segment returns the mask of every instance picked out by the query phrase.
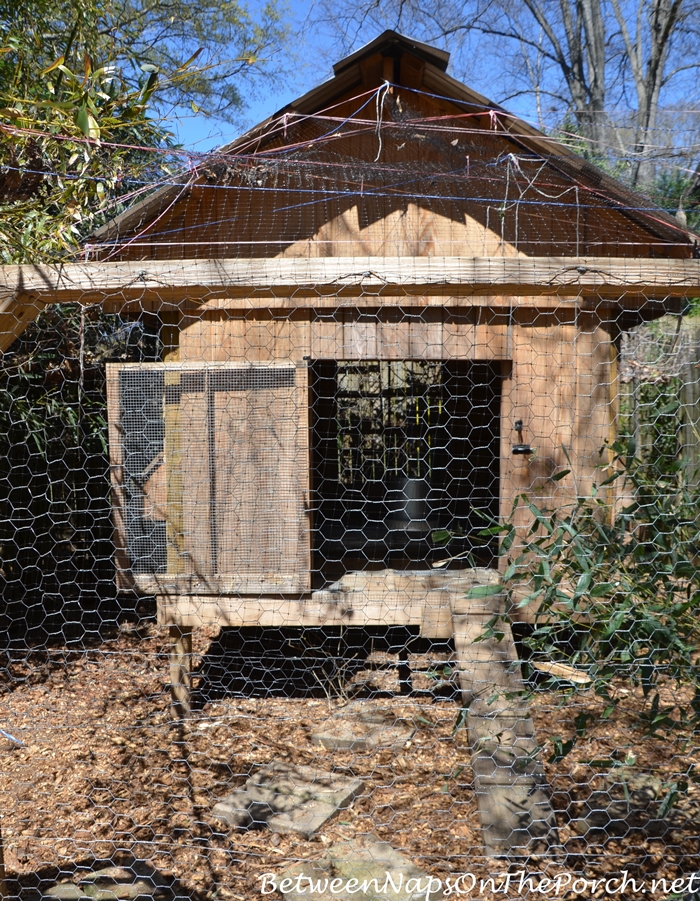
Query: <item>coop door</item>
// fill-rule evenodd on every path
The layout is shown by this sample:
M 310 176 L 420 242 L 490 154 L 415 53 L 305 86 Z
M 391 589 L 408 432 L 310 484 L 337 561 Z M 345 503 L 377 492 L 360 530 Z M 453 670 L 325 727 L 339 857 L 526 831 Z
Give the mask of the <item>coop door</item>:
M 118 564 L 125 565 L 139 587 L 157 591 L 166 588 L 203 593 L 297 593 L 309 589 L 310 555 L 308 429 L 308 385 L 306 369 L 291 364 L 204 366 L 156 364 L 110 367 L 110 437 L 117 510 Z

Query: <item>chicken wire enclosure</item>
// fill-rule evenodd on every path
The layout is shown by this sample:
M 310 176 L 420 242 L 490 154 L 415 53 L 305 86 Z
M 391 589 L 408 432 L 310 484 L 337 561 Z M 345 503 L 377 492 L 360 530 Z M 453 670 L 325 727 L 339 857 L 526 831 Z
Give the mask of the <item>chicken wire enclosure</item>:
M 329 877 L 440 879 L 444 897 L 671 897 L 697 868 L 698 628 L 698 338 L 687 300 L 700 294 L 696 235 L 563 146 L 446 75 L 447 53 L 389 32 L 335 66 L 332 78 L 226 148 L 188 161 L 88 240 L 83 257 L 62 266 L 1 267 L 0 347 L 6 348 L 0 398 L 0 449 L 8 471 L 0 483 L 3 598 L 13 643 L 0 668 L 2 728 L 25 743 L 7 755 L 0 780 L 6 859 L 19 901 L 252 900 L 265 893 L 285 901 L 329 901 L 329 893 L 279 889 L 282 878 Z M 424 881 L 386 900 L 438 899 Z M 82 638 L 71 610 L 93 604 Z M 22 629 L 43 614 L 45 643 Z M 631 435 L 642 449 L 642 459 L 627 458 Z M 58 320 L 68 331 L 60 344 L 50 328 Z M 56 628 L 56 605 L 73 630 Z
M 471 552 L 471 559 L 485 566 L 493 561 L 494 548 L 479 533 L 497 519 L 499 500 L 500 422 L 500 367 L 490 365 L 378 360 L 374 361 L 319 361 L 311 364 L 312 493 L 314 513 L 314 567 L 324 581 L 334 581 L 346 572 L 371 564 L 402 568 L 429 564 L 445 554 L 439 550 L 449 532 L 453 553 Z

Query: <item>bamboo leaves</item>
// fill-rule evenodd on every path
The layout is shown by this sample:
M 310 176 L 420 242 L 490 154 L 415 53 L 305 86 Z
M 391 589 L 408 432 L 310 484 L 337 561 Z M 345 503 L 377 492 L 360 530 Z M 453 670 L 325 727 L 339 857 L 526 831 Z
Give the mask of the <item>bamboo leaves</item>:
M 129 145 L 162 147 L 168 136 L 146 112 L 158 84 L 158 72 L 144 73 L 139 86 L 130 86 L 110 59 L 111 43 L 102 37 L 97 25 L 107 13 L 100 0 L 79 0 L 55 4 L 42 0 L 16 6 L 5 20 L 4 52 L 0 57 L 0 166 L 9 174 L 0 187 L 0 257 L 4 263 L 56 261 L 77 252 L 81 240 L 118 201 L 118 197 L 142 171 L 154 169 L 152 156 Z
M 627 445 L 613 444 L 612 476 L 607 466 L 602 480 L 568 506 L 544 513 L 536 500 L 526 496 L 519 498 L 508 523 L 497 528 L 511 539 L 507 549 L 510 553 L 503 579 L 519 605 L 537 609 L 535 629 L 526 642 L 532 651 L 532 668 L 555 679 L 552 684 L 567 692 L 592 688 L 613 708 L 625 695 L 618 690 L 625 682 L 648 700 L 643 716 L 649 731 L 677 729 L 700 720 L 700 707 L 691 699 L 700 697 L 700 674 L 696 660 L 700 633 L 700 570 L 697 550 L 700 545 L 700 507 L 684 464 L 677 462 L 663 470 L 646 468 Z M 614 498 L 598 489 L 615 483 L 620 495 L 633 500 L 617 511 Z M 690 687 L 690 692 L 673 692 L 674 704 L 661 704 L 663 685 Z M 518 508 L 527 510 L 533 524 L 525 534 L 514 523 L 521 520 Z

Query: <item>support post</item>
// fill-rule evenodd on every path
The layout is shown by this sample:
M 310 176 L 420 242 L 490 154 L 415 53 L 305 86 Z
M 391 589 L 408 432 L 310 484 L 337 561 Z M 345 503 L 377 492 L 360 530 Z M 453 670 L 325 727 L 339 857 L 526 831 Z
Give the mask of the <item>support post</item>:
M 687 463 L 687 476 L 689 484 L 696 489 L 700 484 L 700 324 L 692 319 L 684 329 L 685 345 L 685 357 L 682 367 L 680 398 L 682 408 L 681 445 L 681 455 Z
M 0 899 L 4 899 L 9 897 L 9 893 L 6 880 L 6 874 L 4 858 L 4 848 L 1 830 L 0 832 Z
M 171 625 L 169 629 L 170 645 L 170 679 L 173 715 L 178 719 L 183 719 L 191 713 L 191 671 L 192 649 L 192 628 Z

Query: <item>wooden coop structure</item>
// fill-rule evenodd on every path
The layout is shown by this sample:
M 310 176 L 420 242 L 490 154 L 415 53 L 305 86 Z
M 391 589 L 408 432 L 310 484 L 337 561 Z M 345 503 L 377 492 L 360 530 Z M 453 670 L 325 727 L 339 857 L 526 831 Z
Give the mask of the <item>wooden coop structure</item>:
M 437 531 L 454 535 L 449 553 L 471 551 L 473 563 L 493 566 L 494 548 L 474 540 L 488 516 L 506 515 L 516 494 L 535 488 L 563 500 L 595 474 L 601 448 L 616 434 L 617 353 L 621 332 L 643 321 L 680 308 L 684 278 L 697 271 L 692 236 L 675 221 L 568 150 L 447 76 L 447 54 L 389 31 L 333 68 L 335 76 L 112 222 L 91 241 L 88 254 L 120 277 L 120 291 L 100 298 L 110 310 L 159 317 L 164 362 L 109 367 L 110 440 L 117 507 L 118 570 L 121 583 L 158 596 L 161 621 L 183 629 L 211 621 L 226 625 L 410 624 L 440 635 L 450 634 L 449 614 L 406 603 L 375 576 L 376 605 L 365 594 L 359 607 L 334 587 L 375 572 L 424 570 L 446 553 L 431 540 Z M 555 484 L 550 477 L 568 461 L 576 472 Z
M 447 75 L 448 53 L 389 31 L 334 66 L 334 76 L 228 146 L 201 159 L 94 235 L 83 262 L 52 268 L 4 267 L 14 304 L 0 312 L 17 333 L 45 302 L 75 300 L 157 323 L 162 343 L 162 362 L 108 367 L 109 434 L 115 504 L 118 578 L 122 587 L 157 595 L 159 621 L 171 627 L 173 692 L 180 711 L 188 709 L 191 630 L 199 626 L 403 625 L 440 639 L 454 634 L 475 737 L 485 738 L 484 686 L 517 693 L 512 641 L 472 643 L 504 599 L 495 594 L 475 603 L 464 599 L 467 586 L 498 581 L 495 548 L 477 537 L 487 517 L 506 515 L 516 495 L 534 489 L 559 503 L 593 478 L 603 446 L 616 434 L 620 334 L 641 322 L 681 309 L 685 296 L 700 291 L 700 266 L 693 234 L 571 151 Z M 513 727 L 529 761 L 518 777 L 530 836 L 551 833 L 551 808 L 541 791 L 534 732 Z M 501 845 L 524 832 L 489 806 Z M 495 786 L 492 757 L 474 771 Z M 469 553 L 442 571 L 431 568 L 441 557 Z M 447 552 L 434 537 L 443 531 L 454 537 Z M 564 465 L 574 471 L 565 480 L 550 479 Z M 509 708 L 502 714 L 514 722 L 527 713 Z M 513 781 L 498 790 L 513 797 Z

